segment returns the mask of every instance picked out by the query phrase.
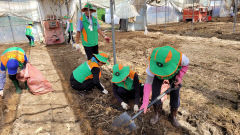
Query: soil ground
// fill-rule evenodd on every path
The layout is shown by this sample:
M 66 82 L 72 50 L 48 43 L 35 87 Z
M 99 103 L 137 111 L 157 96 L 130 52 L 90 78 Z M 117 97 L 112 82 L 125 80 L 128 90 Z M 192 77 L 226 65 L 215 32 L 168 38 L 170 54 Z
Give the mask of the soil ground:
M 154 25 L 148 27 L 148 30 L 153 32 L 154 31 L 158 31 L 162 32 L 166 34 L 178 34 L 184 36 L 203 37 L 209 38 L 214 37 L 221 39 L 235 40 L 240 41 L 240 15 L 238 15 L 237 22 L 235 27 L 235 31 L 233 34 L 233 28 L 234 26 L 233 22 L 233 18 L 229 17 L 221 18 L 212 18 L 214 19 L 210 22 L 200 22 L 192 24 L 192 22 L 185 22 L 173 23 L 157 25 L 158 26 Z
M 47 46 L 47 49 L 53 63 L 64 88 L 64 92 L 69 104 L 74 111 L 75 116 L 79 122 L 82 133 L 87 134 L 111 135 L 113 134 L 143 134 L 147 135 L 176 134 L 204 134 L 237 135 L 240 131 L 240 51 L 240 42 L 236 41 L 238 36 L 230 35 L 226 38 L 219 38 L 226 33 L 223 32 L 219 37 L 215 35 L 221 25 L 221 31 L 231 31 L 232 29 L 228 22 L 222 22 L 220 26 L 218 21 L 208 23 L 200 23 L 196 26 L 200 29 L 194 29 L 194 33 L 198 33 L 198 35 L 185 34 L 181 34 L 184 30 L 184 25 L 190 26 L 190 24 L 179 23 L 178 26 L 174 24 L 168 26 L 168 33 L 174 34 L 163 34 L 162 26 L 150 27 L 148 35 L 144 35 L 143 31 L 133 32 L 116 32 L 116 47 L 117 61 L 124 65 L 128 65 L 139 74 L 140 78 L 144 81 L 146 76 L 145 71 L 147 66 L 146 62 L 148 56 L 155 47 L 170 45 L 181 51 L 189 57 L 190 61 L 190 66 L 188 72 L 184 77 L 183 86 L 181 90 L 181 105 L 179 109 L 178 118 L 183 128 L 177 129 L 172 127 L 167 119 L 169 112 L 169 99 L 164 104 L 164 109 L 166 113 L 156 125 L 152 126 L 149 122 L 150 117 L 153 115 L 152 110 L 146 114 L 139 117 L 135 121 L 139 128 L 134 133 L 130 133 L 125 130 L 116 130 L 111 127 L 112 120 L 117 116 L 124 112 L 119 104 L 114 97 L 112 92 L 111 83 L 110 84 L 113 63 L 112 48 L 111 43 L 107 44 L 100 39 L 99 46 L 100 51 L 108 52 L 111 56 L 110 65 L 107 65 L 102 68 L 102 76 L 101 81 L 106 88 L 110 92 L 109 95 L 104 95 L 99 91 L 95 89 L 89 93 L 82 92 L 78 92 L 72 89 L 69 84 L 69 79 L 72 71 L 84 61 L 86 60 L 86 56 L 82 53 L 72 49 L 70 45 L 61 45 Z M 18 103 L 18 95 L 15 94 L 13 85 L 8 82 L 6 88 L 8 92 L 4 98 L 0 102 L 1 112 L 2 127 L 11 129 L 11 122 L 6 122 L 6 119 L 11 119 L 15 117 L 14 110 Z M 1 52 L 10 46 L 4 46 L 1 46 Z M 20 46 L 27 51 L 29 48 L 24 45 Z M 132 114 L 133 105 L 128 113 Z M 206 31 L 202 31 L 202 26 L 206 27 Z M 107 32 L 109 36 L 112 34 Z

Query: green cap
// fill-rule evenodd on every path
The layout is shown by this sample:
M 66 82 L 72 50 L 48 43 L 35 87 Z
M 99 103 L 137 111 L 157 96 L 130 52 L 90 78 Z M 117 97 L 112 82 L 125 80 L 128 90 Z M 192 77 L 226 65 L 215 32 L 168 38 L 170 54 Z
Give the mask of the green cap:
M 33 22 L 31 21 L 28 22 L 29 25 L 33 25 Z
M 113 83 L 117 83 L 121 82 L 129 75 L 130 71 L 130 67 L 128 66 L 123 67 L 121 64 L 115 64 L 113 67 L 113 76 L 112 81 Z
M 95 12 L 97 11 L 93 8 L 92 4 L 88 3 L 86 3 L 84 7 L 85 8 L 82 8 L 83 13 L 86 9 L 90 8 L 88 9 L 94 12 Z
M 101 62 L 109 64 L 108 60 L 109 58 L 107 54 L 103 52 L 98 53 L 100 54 L 94 54 L 95 57 Z
M 177 70 L 180 64 L 181 60 L 181 52 L 177 51 L 177 50 L 170 46 L 165 46 L 161 47 L 155 48 L 151 54 L 150 59 L 150 71 L 154 74 L 162 78 L 170 76 L 174 74 Z
M 69 19 L 71 17 L 65 16 L 64 15 L 64 19 Z

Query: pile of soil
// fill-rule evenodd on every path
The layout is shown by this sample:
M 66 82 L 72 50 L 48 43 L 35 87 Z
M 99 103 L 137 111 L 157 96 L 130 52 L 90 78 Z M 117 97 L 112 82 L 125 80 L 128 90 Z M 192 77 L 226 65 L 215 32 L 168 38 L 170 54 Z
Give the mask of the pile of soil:
M 148 26 L 148 30 L 152 32 L 160 31 L 161 32 L 167 34 L 177 34 L 185 36 L 204 37 L 209 38 L 216 37 L 220 39 L 235 40 L 240 41 L 240 16 L 239 14 L 237 20 L 237 21 L 234 34 L 233 32 L 233 28 L 234 26 L 233 19 L 232 17 L 218 18 L 212 18 L 214 19 L 210 22 L 197 22 L 193 24 L 190 22 L 182 22 L 165 24 Z

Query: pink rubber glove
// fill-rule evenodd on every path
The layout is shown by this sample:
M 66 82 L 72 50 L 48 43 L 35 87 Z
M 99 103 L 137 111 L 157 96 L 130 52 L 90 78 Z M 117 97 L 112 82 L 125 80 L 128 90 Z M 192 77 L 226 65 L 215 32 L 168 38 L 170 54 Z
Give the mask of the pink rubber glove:
M 104 38 L 108 44 L 110 42 L 110 38 L 106 36 Z
M 144 109 L 144 113 L 148 112 L 147 111 L 147 108 L 149 103 L 149 99 L 150 93 L 152 90 L 152 85 L 150 84 L 146 84 L 145 83 L 144 88 L 143 103 L 141 107 L 140 106 L 140 110 Z
M 161 94 L 163 94 L 169 87 L 170 89 L 170 85 L 168 80 L 164 80 L 162 85 L 161 88 Z M 161 98 L 161 102 L 165 101 L 167 99 L 167 95 L 165 95 L 165 96 Z
M 181 70 L 179 72 L 176 77 L 176 81 L 175 84 L 174 82 L 175 86 L 177 86 L 182 83 L 182 79 L 183 77 L 186 73 L 188 69 L 188 65 L 186 66 L 182 66 Z

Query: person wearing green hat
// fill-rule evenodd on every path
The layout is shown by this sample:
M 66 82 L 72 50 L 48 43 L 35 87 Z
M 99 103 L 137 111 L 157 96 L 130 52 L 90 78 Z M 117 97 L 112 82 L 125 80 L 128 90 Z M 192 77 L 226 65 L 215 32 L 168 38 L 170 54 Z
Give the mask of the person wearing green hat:
M 179 127 L 180 125 L 176 118 L 177 112 L 180 105 L 180 96 L 179 94 L 181 86 L 183 75 L 187 72 L 189 63 L 189 59 L 183 54 L 174 48 L 170 46 L 162 46 L 164 47 L 159 47 L 154 49 L 149 58 L 149 65 L 146 71 L 147 73 L 147 78 L 145 82 L 144 89 L 143 103 L 140 109 L 144 109 L 144 113 L 146 113 L 150 95 L 150 94 L 152 90 L 152 96 L 151 100 L 153 101 L 155 99 L 160 95 L 161 91 L 161 87 L 164 81 L 165 80 L 169 80 L 170 86 L 172 88 L 176 88 L 176 90 L 171 91 L 170 94 L 170 102 L 171 112 L 168 118 L 171 122 L 172 126 Z M 154 104 L 154 108 L 155 116 L 149 121 L 153 124 L 157 123 L 158 119 L 159 121 L 159 116 L 163 113 L 161 100 Z
M 25 34 L 29 41 L 29 44 L 31 47 L 35 46 L 34 41 L 34 39 L 32 31 L 33 22 L 29 22 L 25 30 Z
M 66 19 L 66 27 L 65 34 L 69 33 L 68 34 L 68 38 L 69 36 L 67 43 L 68 41 L 68 45 L 72 39 L 73 44 L 74 43 L 75 43 L 73 36 L 73 24 L 71 19 L 69 18 L 71 17 L 65 16 L 64 15 L 64 19 Z
M 115 96 L 121 105 L 123 109 L 127 110 L 129 107 L 127 103 L 130 99 L 134 99 L 135 100 L 135 104 L 133 109 L 135 113 L 136 112 L 139 110 L 139 107 L 138 107 L 141 96 L 142 98 L 143 92 L 143 87 L 140 82 L 138 77 L 137 73 L 132 70 L 131 71 L 129 66 L 125 66 L 125 67 L 120 64 L 115 64 L 113 67 L 113 75 L 112 79 L 114 96 Z
M 79 39 L 81 34 L 82 45 L 84 46 L 84 47 L 87 58 L 89 60 L 92 58 L 93 54 L 98 54 L 98 34 L 102 36 L 108 43 L 110 42 L 110 38 L 105 35 L 101 30 L 100 26 L 96 18 L 92 16 L 92 13 L 96 11 L 90 3 L 86 3 L 83 9 L 82 8 L 82 12 L 84 12 L 83 16 L 79 19 L 77 25 L 76 44 L 75 46 L 79 46 Z
M 19 83 L 17 79 L 16 80 L 16 76 L 19 66 L 21 70 L 22 69 L 23 69 L 28 61 L 27 58 L 26 54 L 25 54 L 24 50 L 18 47 L 12 47 L 7 49 L 1 54 L 1 58 L 0 83 L 0 96 L 3 96 L 3 90 L 5 85 L 6 79 L 6 70 L 8 71 L 9 77 L 12 81 L 16 89 L 16 93 L 20 94 L 22 90 L 21 89 L 19 85 Z M 26 81 L 25 84 L 25 85 L 28 89 Z
M 89 91 L 96 87 L 102 92 L 105 94 L 108 94 L 108 92 L 100 82 L 101 73 L 100 68 L 102 66 L 106 64 L 109 64 L 108 60 L 109 58 L 107 54 L 103 52 L 98 53 L 100 54 L 94 54 L 94 55 L 90 60 L 86 61 L 76 68 L 71 75 L 70 80 L 71 87 L 76 90 L 81 91 Z

